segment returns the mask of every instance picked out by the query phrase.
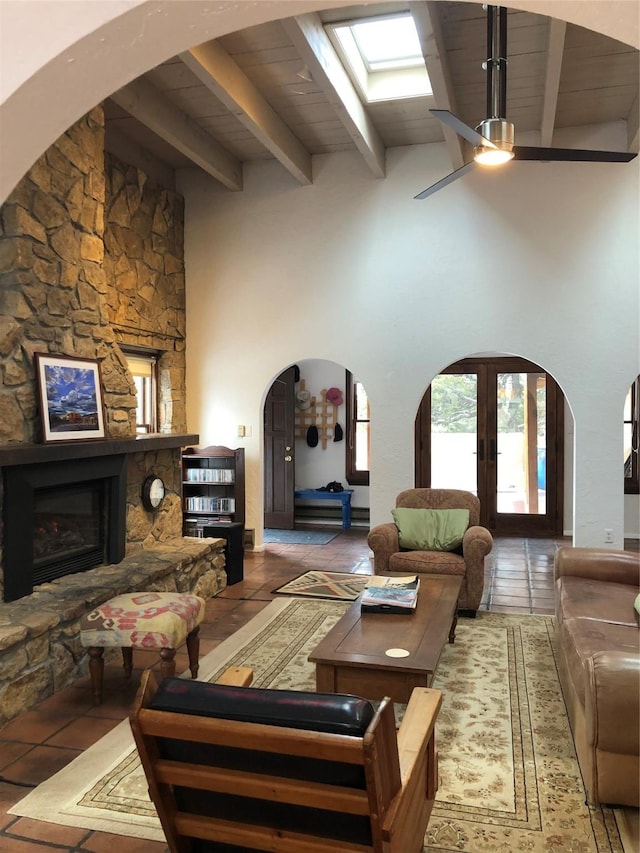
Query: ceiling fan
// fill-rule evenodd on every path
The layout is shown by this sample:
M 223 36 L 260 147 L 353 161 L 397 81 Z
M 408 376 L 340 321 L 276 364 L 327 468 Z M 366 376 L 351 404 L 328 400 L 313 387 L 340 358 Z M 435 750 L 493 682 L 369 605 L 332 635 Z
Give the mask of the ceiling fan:
M 507 8 L 497 6 L 487 6 L 487 46 L 490 56 L 482 65 L 487 72 L 487 112 L 491 117 L 482 121 L 475 130 L 447 110 L 431 109 L 431 113 L 443 123 L 451 128 L 459 135 L 475 146 L 473 159 L 417 195 L 415 199 L 424 199 L 471 171 L 477 164 L 498 166 L 513 160 L 556 161 L 627 162 L 637 157 L 636 153 L 575 149 L 519 146 L 514 145 L 514 124 L 506 119 L 507 37 Z

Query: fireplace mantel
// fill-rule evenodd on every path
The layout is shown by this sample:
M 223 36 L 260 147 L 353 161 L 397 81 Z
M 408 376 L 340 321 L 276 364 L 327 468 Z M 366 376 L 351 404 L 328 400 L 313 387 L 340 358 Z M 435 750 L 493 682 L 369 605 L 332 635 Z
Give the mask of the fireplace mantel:
M 122 454 L 130 454 L 175 448 L 198 444 L 200 437 L 196 434 L 169 435 L 165 434 L 145 434 L 129 438 L 94 441 L 62 442 L 49 444 L 9 445 L 0 446 L 0 468 L 4 467 L 115 455 Z

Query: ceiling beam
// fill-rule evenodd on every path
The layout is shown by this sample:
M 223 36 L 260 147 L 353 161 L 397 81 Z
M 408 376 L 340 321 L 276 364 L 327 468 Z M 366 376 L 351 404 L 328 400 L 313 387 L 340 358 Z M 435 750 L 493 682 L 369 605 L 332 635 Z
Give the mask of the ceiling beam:
M 181 59 L 201 81 L 232 113 L 274 156 L 301 185 L 310 185 L 312 181 L 312 168 L 311 155 L 259 92 L 242 70 L 219 42 L 209 41 L 179 55 Z
M 284 29 L 298 51 L 302 61 L 310 70 L 314 83 L 321 89 L 341 120 L 367 165 L 376 177 L 385 177 L 385 148 L 377 131 L 361 102 L 357 92 L 326 33 L 321 20 L 317 14 L 313 13 L 281 21 Z
M 416 26 L 427 71 L 431 84 L 436 107 L 457 114 L 457 108 L 451 72 L 448 64 L 438 9 L 438 2 L 409 2 L 409 8 Z M 454 170 L 459 168 L 465 163 L 465 143 L 453 129 L 443 125 L 442 129 Z
M 170 144 L 230 190 L 238 191 L 242 189 L 242 164 L 222 147 L 190 118 L 167 99 L 150 83 L 141 77 L 109 96 L 115 103 Z
M 566 22 L 551 18 L 550 24 L 542 108 L 540 132 L 540 146 L 545 147 L 551 147 L 553 140 L 554 130 L 564 49 L 566 29 Z

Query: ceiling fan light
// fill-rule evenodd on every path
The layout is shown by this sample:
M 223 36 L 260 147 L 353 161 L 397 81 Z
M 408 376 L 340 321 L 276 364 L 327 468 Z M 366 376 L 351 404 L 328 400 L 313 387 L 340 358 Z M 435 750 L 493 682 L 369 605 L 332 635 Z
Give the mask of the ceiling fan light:
M 474 159 L 479 165 L 494 166 L 502 165 L 510 161 L 514 156 L 511 146 L 507 147 L 497 147 L 479 146 L 474 149 Z

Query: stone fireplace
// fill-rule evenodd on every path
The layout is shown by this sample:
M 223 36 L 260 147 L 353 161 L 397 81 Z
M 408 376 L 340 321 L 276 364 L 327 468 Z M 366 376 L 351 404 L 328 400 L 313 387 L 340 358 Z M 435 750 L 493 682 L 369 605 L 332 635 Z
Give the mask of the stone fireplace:
M 137 590 L 195 591 L 207 599 L 225 587 L 224 541 L 182 538 L 180 455 L 182 447 L 197 444 L 200 437 L 186 432 L 185 375 L 185 302 L 182 198 L 169 187 L 158 185 L 143 170 L 126 162 L 127 151 L 110 152 L 105 136 L 103 108 L 99 105 L 65 132 L 34 164 L 0 209 L 0 573 L 0 725 L 86 671 L 86 652 L 79 641 L 81 615 L 114 595 Z M 48 353 L 99 360 L 100 366 L 106 438 L 99 441 L 74 441 L 43 445 L 33 354 Z M 126 358 L 126 349 L 154 354 L 158 365 L 159 422 L 157 435 L 136 435 L 136 391 Z M 141 502 L 141 485 L 151 472 L 163 478 L 166 486 L 166 499 L 156 512 L 147 512 Z
M 107 150 L 102 106 L 98 106 L 61 136 L 35 163 L 0 209 L 0 476 L 0 518 L 0 563 L 4 564 L 7 546 L 12 577 L 15 549 L 22 563 L 21 539 L 28 537 L 21 507 L 30 488 L 24 477 L 49 477 L 57 461 L 86 465 L 90 459 L 124 454 L 126 470 L 115 487 L 111 479 L 103 494 L 86 494 L 87 501 L 96 503 L 96 512 L 118 520 L 117 547 L 110 539 L 112 532 L 95 531 L 106 540 L 91 547 L 104 551 L 103 563 L 113 562 L 146 546 L 182 535 L 179 463 L 181 446 L 198 442 L 197 436 L 186 436 L 185 378 L 185 302 L 182 198 L 170 189 L 157 184 L 142 171 Z M 38 444 L 42 441 L 34 361 L 37 351 L 95 359 L 100 363 L 107 440 L 98 442 L 60 442 L 58 446 Z M 153 353 L 158 363 L 159 435 L 136 438 L 136 393 L 125 355 L 126 347 Z M 140 503 L 141 484 L 151 471 L 163 477 L 168 495 L 158 513 L 146 513 Z M 50 502 L 40 509 L 42 522 L 55 524 Z M 22 583 L 8 596 L 12 599 L 32 586 Z M 73 524 L 60 537 L 72 539 L 78 532 Z M 118 510 L 109 506 L 117 491 Z M 124 512 L 125 537 L 123 546 L 121 526 Z M 9 599 L 0 588 L 0 600 Z M 6 574 L 0 570 L 0 587 Z M 125 451 L 118 442 L 129 442 Z

